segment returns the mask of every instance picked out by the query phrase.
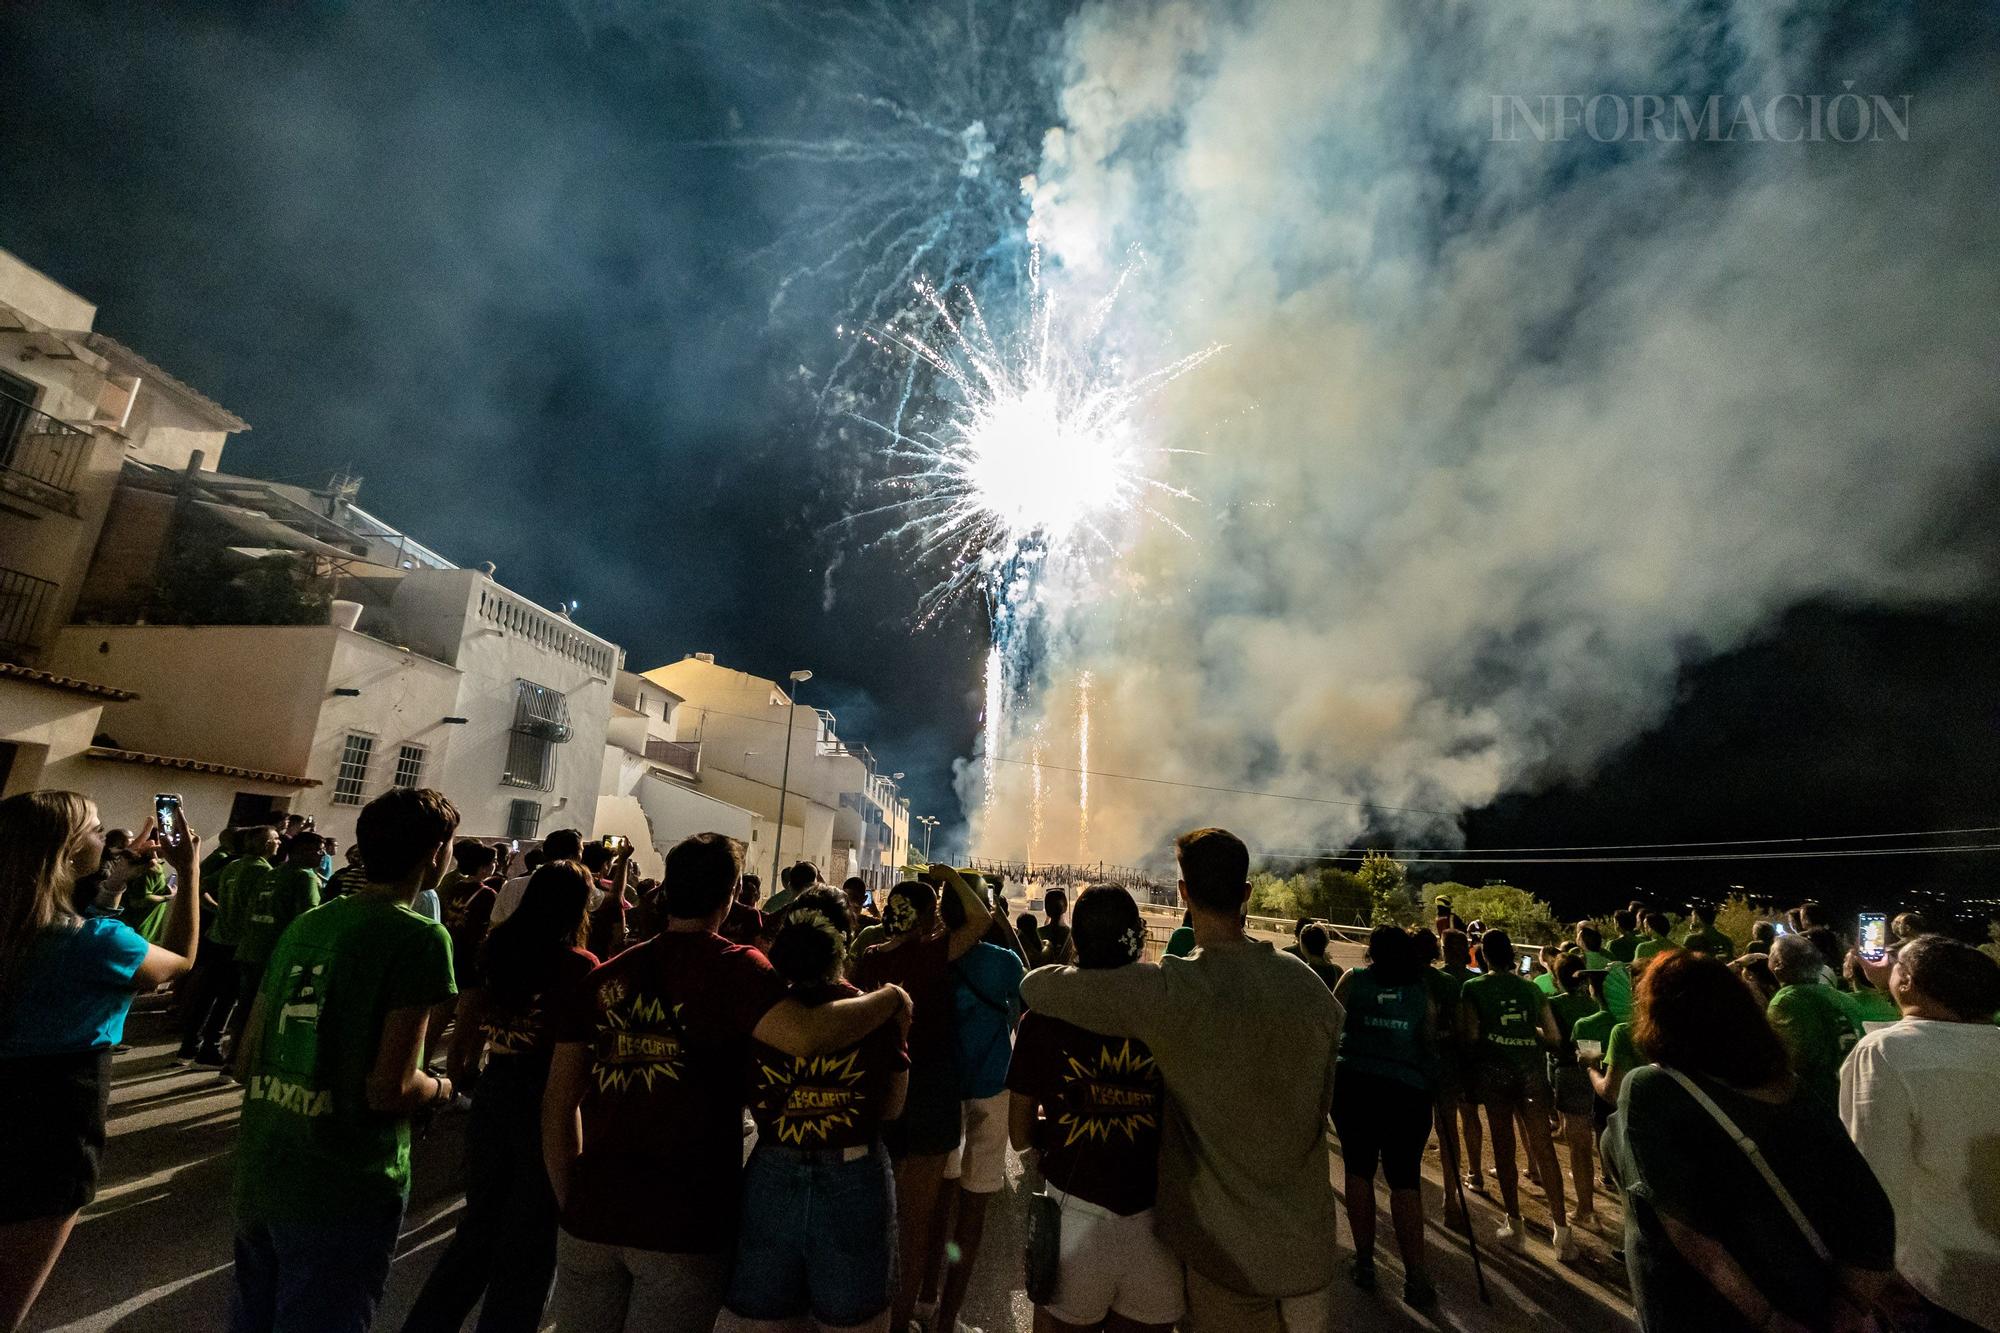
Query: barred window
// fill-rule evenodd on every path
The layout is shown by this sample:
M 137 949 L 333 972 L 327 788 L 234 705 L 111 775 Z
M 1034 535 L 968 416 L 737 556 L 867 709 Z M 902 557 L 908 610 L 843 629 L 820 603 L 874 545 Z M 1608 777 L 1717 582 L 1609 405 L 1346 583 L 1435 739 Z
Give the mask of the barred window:
M 541 814 L 540 802 L 516 799 L 510 802 L 506 833 L 511 839 L 531 839 L 537 836 Z
M 572 733 L 566 698 L 560 690 L 523 680 L 516 680 L 516 715 L 509 736 L 509 751 L 502 777 L 503 784 L 548 792 L 555 787 L 557 746 L 569 741 Z
M 414 788 L 420 786 L 427 754 L 426 746 L 413 744 L 405 744 L 400 747 L 392 785 L 398 788 Z
M 337 771 L 332 800 L 335 804 L 358 805 L 363 803 L 375 738 L 356 733 L 346 735 Z

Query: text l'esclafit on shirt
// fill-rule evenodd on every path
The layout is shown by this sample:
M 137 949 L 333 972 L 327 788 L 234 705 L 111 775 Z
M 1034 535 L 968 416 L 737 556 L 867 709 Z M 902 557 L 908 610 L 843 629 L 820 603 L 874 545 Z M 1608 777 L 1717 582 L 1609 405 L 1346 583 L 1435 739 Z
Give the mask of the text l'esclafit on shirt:
M 562 1225 L 579 1239 L 668 1253 L 714 1253 L 734 1246 L 742 1149 L 742 1078 L 755 1026 L 786 994 L 786 986 L 760 953 L 707 932 L 666 932 L 594 969 L 558 1008 L 554 1031 L 558 1043 L 583 1043 L 590 1053 L 581 1105 L 583 1151 L 573 1170 Z
M 858 1044 L 824 1055 L 799 1058 L 753 1041 L 749 1074 L 750 1109 L 762 1141 L 803 1150 L 837 1150 L 872 1145 L 878 1137 L 888 1085 L 895 1075 L 909 1067 L 908 1053 L 896 1023 L 884 1023 Z M 792 992 L 803 1005 L 814 1006 L 863 994 L 857 988 L 844 982 Z
M 1047 1110 L 1040 1132 L 1041 1170 L 1051 1187 L 1127 1217 L 1153 1207 L 1156 1201 L 1163 1080 L 1148 1046 L 1134 1038 L 1103 1036 L 1046 1015 L 1030 1012 L 1021 1019 L 1007 1081 L 1007 1090 L 1030 1097 Z

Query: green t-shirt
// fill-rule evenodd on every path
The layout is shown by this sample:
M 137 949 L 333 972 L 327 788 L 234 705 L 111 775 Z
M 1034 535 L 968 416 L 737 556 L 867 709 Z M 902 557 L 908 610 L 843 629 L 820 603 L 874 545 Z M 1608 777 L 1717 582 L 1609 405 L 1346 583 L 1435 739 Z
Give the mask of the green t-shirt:
M 1557 993 L 1557 984 L 1553 973 L 1545 971 L 1532 978 L 1534 984 L 1542 992 L 1545 997 L 1554 997 Z
M 1185 957 L 1191 955 L 1196 947 L 1195 932 L 1191 926 L 1185 925 L 1176 928 L 1171 934 L 1165 949 L 1166 956 L 1177 957 Z
M 1622 962 L 1631 963 L 1641 939 L 1635 932 L 1617 935 L 1606 943 L 1606 951 L 1612 959 Z
M 1479 1035 L 1474 1047 L 1482 1059 L 1540 1071 L 1545 1059 L 1540 1027 L 1547 999 L 1533 983 L 1511 972 L 1474 976 L 1461 987 L 1461 1002 L 1472 1009 L 1477 1019 Z
M 238 966 L 251 967 L 262 966 L 285 929 L 295 919 L 320 904 L 320 881 L 316 871 L 305 867 L 285 865 L 272 868 L 261 876 L 249 893 L 247 907 L 236 949 Z
M 1634 951 L 1633 962 L 1643 962 L 1663 951 L 1679 947 L 1671 938 L 1647 937 L 1638 944 Z
M 1862 1022 L 1895 1022 L 1901 1019 L 1901 1011 L 1893 999 L 1881 990 L 1870 987 L 1848 993 L 1848 998 L 1852 1000 Z
M 1573 1038 L 1575 1026 L 1578 1022 L 1600 1012 L 1596 999 L 1586 991 L 1558 993 L 1549 1000 L 1549 1008 L 1555 1017 L 1558 1029 L 1567 1039 Z
M 1860 1011 L 1851 997 L 1825 984 L 1787 985 L 1774 995 L 1768 1007 L 1768 1016 L 1791 1052 L 1794 1070 L 1804 1091 L 1830 1110 L 1838 1107 L 1839 1073 L 1846 1056 L 1864 1033 Z
M 1682 946 L 1692 952 L 1703 952 L 1727 962 L 1735 956 L 1734 942 L 1726 935 L 1711 927 L 1690 932 Z
M 214 943 L 232 947 L 240 943 L 247 922 L 251 900 L 262 877 L 272 869 L 270 862 L 261 856 L 238 859 L 230 863 L 222 872 L 216 884 L 215 893 L 219 906 L 209 930 L 209 940 Z
M 1599 1045 L 1601 1055 L 1608 1053 L 1610 1035 L 1619 1022 L 1608 1009 L 1598 1009 L 1593 1012 L 1576 1018 L 1568 1030 L 1572 1044 L 1591 1040 Z
M 1602 1065 L 1608 1077 L 1621 1071 L 1629 1071 L 1650 1063 L 1636 1045 L 1631 1024 L 1627 1022 L 1618 1022 L 1611 1028 Z
M 376 893 L 351 894 L 299 918 L 278 940 L 264 978 L 261 1041 L 252 1055 L 239 1133 L 235 1186 L 237 1220 L 322 1222 L 407 1200 L 409 1185 L 409 1120 L 369 1110 L 365 1090 L 387 1016 L 394 1010 L 429 1007 L 455 994 L 449 938 L 443 927 Z

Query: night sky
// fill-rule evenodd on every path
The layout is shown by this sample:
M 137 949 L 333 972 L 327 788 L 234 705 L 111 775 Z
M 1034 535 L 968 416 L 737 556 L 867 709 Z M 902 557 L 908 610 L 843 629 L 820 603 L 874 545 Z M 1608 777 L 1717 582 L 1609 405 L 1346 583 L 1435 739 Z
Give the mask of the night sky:
M 831 330 L 856 315 L 838 283 L 792 289 L 773 306 L 801 202 L 820 186 L 811 173 L 757 166 L 718 141 L 772 122 L 810 123 L 813 51 L 779 40 L 750 62 L 735 48 L 664 44 L 545 5 L 120 6 L 40 3 L 0 11 L 0 245 L 101 306 L 98 324 L 253 423 L 222 460 L 231 472 L 313 484 L 338 471 L 365 477 L 359 503 L 466 566 L 493 560 L 502 581 L 547 605 L 577 599 L 581 623 L 625 646 L 636 670 L 700 650 L 763 676 L 811 667 L 804 702 L 835 709 L 844 735 L 871 745 L 884 771 L 907 770 L 915 810 L 956 819 L 950 768 L 976 735 L 983 624 L 972 605 L 920 629 L 913 610 L 933 575 L 843 524 L 879 466 L 862 440 L 830 428 L 813 390 L 842 349 Z M 1667 722 L 1625 747 L 1589 782 L 1511 798 L 1467 821 L 1475 846 L 1620 842 L 1899 830 L 2000 823 L 2000 586 L 1990 559 L 1957 604 L 1893 612 L 1823 603 L 1796 609 L 1749 646 L 1688 669 Z M 1459 878 L 1550 884 L 1577 905 L 1625 895 L 1636 884 L 1673 896 L 1726 884 L 1883 901 L 1910 887 L 1993 890 L 1992 856 L 1459 871 Z M 1033 163 L 1039 125 L 994 118 L 1001 158 Z

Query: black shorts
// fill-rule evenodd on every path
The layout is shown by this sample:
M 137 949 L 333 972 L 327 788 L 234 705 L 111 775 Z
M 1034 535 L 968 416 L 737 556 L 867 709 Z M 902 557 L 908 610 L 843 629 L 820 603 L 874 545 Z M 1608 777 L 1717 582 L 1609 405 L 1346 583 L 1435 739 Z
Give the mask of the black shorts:
M 1530 1108 L 1546 1112 L 1553 1105 L 1553 1093 L 1542 1070 L 1504 1062 L 1487 1060 L 1476 1066 L 1474 1086 L 1478 1101 L 1489 1108 L 1515 1109 Z
M 959 1072 L 955 1061 L 949 1060 L 923 1065 L 912 1065 L 902 1117 L 882 1125 L 883 1140 L 893 1160 L 900 1161 L 909 1156 L 945 1156 L 961 1142 L 962 1120 Z
M 1433 1127 L 1434 1092 L 1363 1070 L 1341 1067 L 1336 1072 L 1332 1117 L 1347 1175 L 1373 1180 L 1378 1163 L 1391 1190 L 1419 1188 L 1423 1152 Z
M 1597 1099 L 1588 1071 L 1582 1067 L 1574 1064 L 1551 1063 L 1551 1078 L 1556 1109 L 1564 1115 L 1582 1117 L 1591 1116 Z
M 84 1052 L 0 1060 L 0 1153 L 0 1224 L 73 1214 L 91 1202 L 97 1189 L 100 1156 L 105 1143 L 112 1053 L 108 1048 Z

